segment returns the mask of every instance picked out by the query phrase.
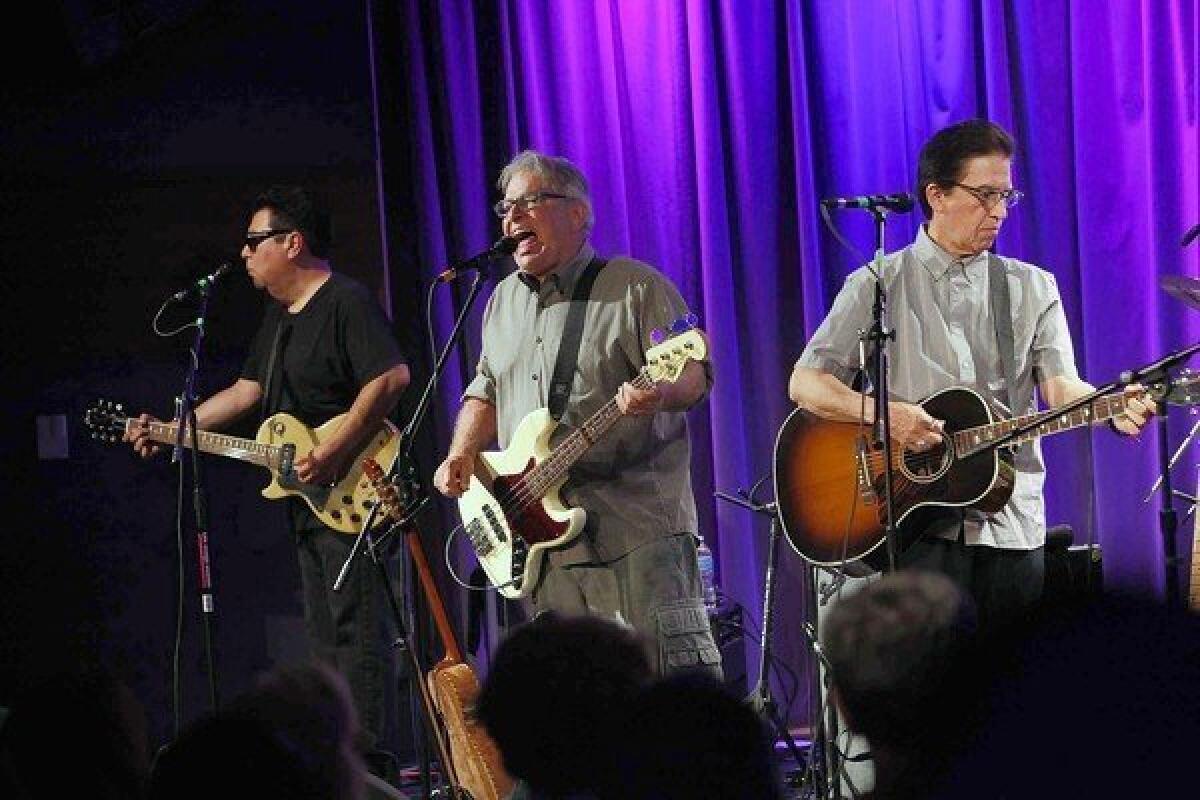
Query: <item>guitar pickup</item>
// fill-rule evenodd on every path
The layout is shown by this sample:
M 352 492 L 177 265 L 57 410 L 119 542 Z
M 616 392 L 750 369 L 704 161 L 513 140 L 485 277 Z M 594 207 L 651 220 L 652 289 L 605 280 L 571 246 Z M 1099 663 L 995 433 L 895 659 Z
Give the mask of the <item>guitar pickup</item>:
M 878 494 L 874 487 L 867 457 L 871 450 L 864 435 L 856 438 L 856 474 L 858 489 L 860 496 L 865 503 L 872 504 L 878 502 Z
M 507 537 L 504 528 L 495 512 L 489 503 L 483 506 L 483 511 L 497 539 L 501 542 L 507 541 Z
M 292 476 L 296 449 L 294 444 L 289 443 L 280 446 L 280 457 L 279 470 L 282 475 Z

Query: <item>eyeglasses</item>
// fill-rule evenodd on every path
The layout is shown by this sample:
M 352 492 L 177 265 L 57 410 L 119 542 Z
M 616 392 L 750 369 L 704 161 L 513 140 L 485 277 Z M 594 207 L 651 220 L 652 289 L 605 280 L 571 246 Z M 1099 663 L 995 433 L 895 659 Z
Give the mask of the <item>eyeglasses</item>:
M 527 212 L 549 198 L 570 199 L 571 195 L 551 192 L 535 192 L 512 200 L 502 199 L 492 207 L 498 217 L 504 219 L 514 208 L 518 208 L 523 212 Z
M 976 198 L 986 209 L 990 210 L 1003 200 L 1007 209 L 1016 206 L 1023 195 L 1021 191 L 1013 188 L 1002 190 L 971 186 L 959 183 L 953 183 L 950 185 L 966 190 Z
M 293 232 L 293 229 L 269 229 L 264 231 L 251 231 L 246 233 L 243 243 L 246 248 L 251 252 L 255 252 L 259 244 L 269 238 Z

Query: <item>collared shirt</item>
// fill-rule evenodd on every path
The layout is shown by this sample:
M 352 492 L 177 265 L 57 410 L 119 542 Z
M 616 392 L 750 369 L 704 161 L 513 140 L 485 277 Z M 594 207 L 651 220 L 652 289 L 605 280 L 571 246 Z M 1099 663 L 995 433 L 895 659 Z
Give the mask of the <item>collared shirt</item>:
M 957 259 L 940 248 L 922 228 L 913 244 L 901 251 L 885 256 L 883 271 L 890 325 L 897 334 L 889 349 L 889 397 L 915 403 L 942 389 L 965 385 L 1007 410 L 1010 398 L 989 303 L 988 253 Z M 1027 414 L 1036 408 L 1035 390 L 1038 383 L 1054 376 L 1077 377 L 1070 335 L 1054 277 L 1047 271 L 1014 259 L 1001 257 L 1008 283 L 1013 324 L 1016 383 L 1012 415 Z M 963 524 L 965 542 L 1027 551 L 1044 544 L 1046 527 L 1043 495 L 1044 463 L 1039 442 L 1018 449 L 1016 482 L 1011 500 L 1002 511 L 988 516 L 969 509 Z M 860 369 L 858 330 L 870 327 L 874 294 L 874 277 L 866 266 L 851 273 L 828 315 L 803 351 L 796 365 L 829 372 L 849 386 Z M 957 535 L 957 527 L 933 532 L 949 539 Z
M 565 503 L 588 511 L 586 532 L 601 560 L 609 561 L 656 537 L 698 530 L 690 476 L 690 445 L 685 412 L 660 411 L 652 416 L 623 416 L 574 464 L 561 494 Z M 524 416 L 547 405 L 559 346 L 576 281 L 596 252 L 586 242 L 574 259 L 539 280 L 519 270 L 499 282 L 484 310 L 481 353 L 476 376 L 464 393 L 496 405 L 499 445 L 506 449 Z M 619 387 L 639 374 L 655 328 L 666 330 L 689 311 L 670 281 L 650 265 L 619 256 L 608 261 L 595 280 L 585 316 L 576 372 L 566 410 L 551 440 L 552 447 L 614 397 Z M 711 370 L 704 364 L 711 385 Z

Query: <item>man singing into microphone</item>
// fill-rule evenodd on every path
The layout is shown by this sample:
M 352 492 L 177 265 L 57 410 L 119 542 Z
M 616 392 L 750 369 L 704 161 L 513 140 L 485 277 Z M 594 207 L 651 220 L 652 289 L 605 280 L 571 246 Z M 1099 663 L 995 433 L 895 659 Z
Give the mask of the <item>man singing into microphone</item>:
M 705 397 L 713 381 L 709 362 L 689 361 L 678 381 L 640 389 L 631 384 L 641 368 L 655 328 L 666 329 L 688 310 L 676 288 L 656 269 L 627 257 L 600 260 L 588 239 L 593 220 L 587 181 L 568 160 L 525 150 L 503 169 L 497 185 L 503 194 L 495 209 L 507 237 L 522 238 L 513 254 L 518 270 L 499 282 L 485 309 L 477 375 L 467 388 L 448 455 L 435 474 L 435 486 L 449 497 L 459 497 L 470 484 L 477 455 L 495 439 L 507 447 L 519 422 L 530 412 L 551 405 L 551 385 L 572 297 L 583 276 L 594 271 L 576 360 L 568 366 L 573 379 L 553 445 L 614 398 L 623 416 L 572 468 L 561 495 L 567 504 L 587 511 L 586 528 L 570 547 L 550 554 L 539 575 L 526 576 L 534 583 L 527 610 L 602 615 L 631 625 L 647 639 L 652 663 L 662 672 L 685 667 L 707 668 L 718 675 L 720 658 L 705 612 L 696 554 L 697 515 L 690 480 L 690 449 L 685 411 Z
M 885 258 L 882 278 L 895 340 L 889 344 L 890 424 L 894 442 L 912 451 L 927 451 L 941 445 L 944 420 L 934 419 L 916 403 L 935 392 L 955 386 L 969 387 L 1016 417 L 1036 410 L 1035 389 L 1047 405 L 1055 408 L 1094 390 L 1078 377 L 1067 324 L 1053 274 L 1029 264 L 988 253 L 1020 192 L 1012 187 L 1011 171 L 1014 141 L 1000 126 L 984 120 L 968 120 L 938 131 L 921 149 L 918 170 L 918 200 L 928 221 L 910 246 Z M 943 571 L 973 596 L 982 626 L 1008 622 L 1033 609 L 1041 598 L 1044 574 L 1043 549 L 1046 528 L 1043 497 L 1044 465 L 1037 442 L 1017 450 L 1015 487 L 1009 503 L 998 513 L 951 510 L 935 514 L 917 513 L 923 534 L 898 560 L 899 565 Z M 871 327 L 875 279 L 867 267 L 851 273 L 828 315 L 796 363 L 788 390 L 793 402 L 823 418 L 842 421 L 859 421 L 864 397 L 851 387 L 864 367 L 858 356 L 858 330 Z M 1112 424 L 1123 435 L 1137 434 L 1154 406 L 1131 391 L 1130 408 Z M 999 334 L 1011 329 L 1013 353 L 1006 359 Z M 996 318 L 991 310 L 999 303 L 1010 307 L 1011 321 Z M 864 402 L 869 423 L 872 415 L 872 400 Z M 1006 374 L 1005 361 L 1012 361 L 1012 379 Z M 1003 283 L 992 281 L 991 274 L 1003 275 Z
M 409 372 L 383 312 L 365 287 L 347 276 L 333 272 L 327 258 L 330 228 L 328 217 L 305 189 L 273 186 L 255 200 L 240 256 L 255 287 L 266 291 L 275 302 L 269 304 L 238 380 L 195 407 L 198 428 L 221 430 L 251 412 L 263 418 L 286 411 L 314 429 L 343 412 L 346 416 L 336 431 L 296 463 L 296 474 L 304 483 L 327 486 L 344 477 L 360 446 L 371 436 L 394 407 L 409 381 Z M 341 671 L 349 683 L 362 726 L 360 746 L 372 771 L 388 780 L 396 781 L 397 690 L 386 594 L 369 560 L 356 558 L 340 591 L 331 588 L 355 538 L 326 527 L 299 498 L 291 497 L 289 516 L 299 555 L 306 625 L 316 655 Z M 158 450 L 141 430 L 126 434 L 136 451 L 147 458 Z

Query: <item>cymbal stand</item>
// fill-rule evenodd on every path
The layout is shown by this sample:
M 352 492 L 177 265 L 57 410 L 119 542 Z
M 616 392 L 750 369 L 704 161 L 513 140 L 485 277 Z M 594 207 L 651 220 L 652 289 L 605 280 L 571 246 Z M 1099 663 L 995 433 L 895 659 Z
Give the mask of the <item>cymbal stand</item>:
M 1198 419 L 1171 457 L 1165 470 L 1172 470 L 1190 444 L 1200 431 L 1200 419 Z M 1198 501 L 1197 496 L 1172 488 L 1171 491 L 1174 496 L 1187 501 L 1190 505 L 1189 515 L 1194 511 Z M 1148 503 L 1164 482 L 1161 473 L 1143 499 L 1143 503 Z

